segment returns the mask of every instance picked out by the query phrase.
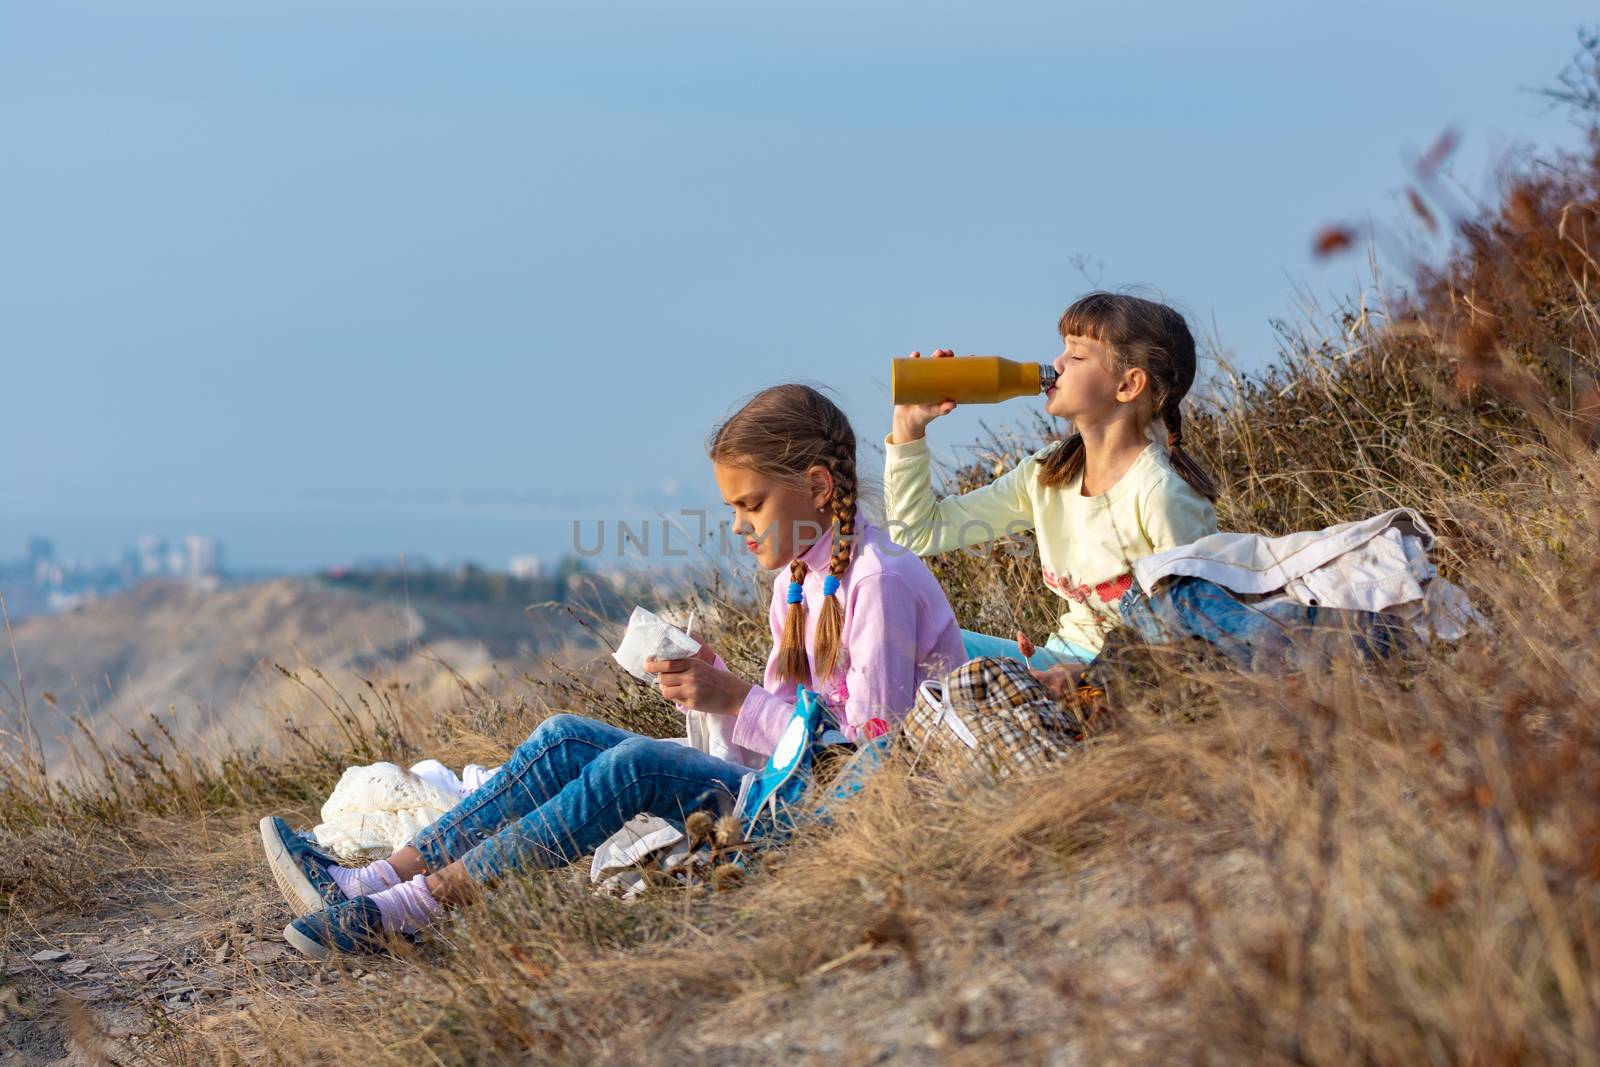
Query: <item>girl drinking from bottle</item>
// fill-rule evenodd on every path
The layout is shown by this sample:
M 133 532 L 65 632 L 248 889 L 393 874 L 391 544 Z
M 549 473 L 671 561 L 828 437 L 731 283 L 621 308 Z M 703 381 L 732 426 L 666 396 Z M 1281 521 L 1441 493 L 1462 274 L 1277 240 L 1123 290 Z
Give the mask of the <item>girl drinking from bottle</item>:
M 1046 393 L 1046 412 L 1071 421 L 1074 435 L 1040 449 L 991 484 L 963 494 L 937 499 L 932 492 L 926 427 L 955 408 L 955 401 L 897 406 L 886 447 L 885 492 L 889 535 L 918 556 L 928 556 L 1034 529 L 1045 585 L 1067 602 L 1057 630 L 1037 649 L 1019 632 L 1017 641 L 962 631 L 968 657 L 997 656 L 1026 659 L 1044 684 L 1060 693 L 1100 648 L 1106 628 L 1116 621 L 1118 602 L 1132 584 L 1131 562 L 1216 532 L 1214 481 L 1184 450 L 1181 404 L 1197 373 L 1195 343 L 1182 315 L 1166 305 L 1127 295 L 1096 291 L 1074 302 L 1058 320 L 1064 348 L 1053 364 L 1059 378 Z M 950 350 L 939 350 L 936 359 L 954 356 Z

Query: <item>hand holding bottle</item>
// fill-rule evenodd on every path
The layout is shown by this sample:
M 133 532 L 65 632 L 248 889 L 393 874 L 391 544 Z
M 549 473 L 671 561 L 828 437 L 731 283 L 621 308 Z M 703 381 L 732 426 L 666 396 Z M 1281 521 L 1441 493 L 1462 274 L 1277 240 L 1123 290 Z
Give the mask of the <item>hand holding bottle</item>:
M 891 442 L 895 444 L 903 444 L 924 438 L 927 425 L 937 418 L 954 410 L 957 405 L 954 400 L 945 400 L 938 403 L 896 405 L 894 409 Z M 955 354 L 952 349 L 937 349 L 930 358 L 953 358 Z M 913 351 L 908 358 L 922 358 L 920 351 Z
M 892 361 L 891 390 L 895 404 L 892 443 L 901 444 L 921 439 L 929 422 L 953 410 L 958 403 L 998 403 L 1010 398 L 1046 395 L 1059 377 L 1053 366 L 1012 360 L 997 356 L 969 356 L 956 359 L 950 349 L 939 349 L 927 360 L 916 354 Z

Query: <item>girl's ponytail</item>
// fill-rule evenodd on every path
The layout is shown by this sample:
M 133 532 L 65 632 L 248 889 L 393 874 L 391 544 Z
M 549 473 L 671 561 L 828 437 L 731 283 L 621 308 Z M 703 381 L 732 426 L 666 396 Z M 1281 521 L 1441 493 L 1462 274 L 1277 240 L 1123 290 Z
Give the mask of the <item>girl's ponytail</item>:
M 1167 428 L 1167 451 L 1174 470 L 1198 493 L 1214 504 L 1219 494 L 1213 479 L 1182 446 L 1182 429 L 1181 398 L 1169 395 L 1161 410 L 1161 418 Z
M 781 677 L 794 684 L 810 684 L 809 664 L 804 640 L 806 611 L 803 593 L 803 583 L 808 571 L 807 565 L 799 558 L 790 563 L 790 582 L 788 587 L 786 616 L 778 653 L 777 668 Z

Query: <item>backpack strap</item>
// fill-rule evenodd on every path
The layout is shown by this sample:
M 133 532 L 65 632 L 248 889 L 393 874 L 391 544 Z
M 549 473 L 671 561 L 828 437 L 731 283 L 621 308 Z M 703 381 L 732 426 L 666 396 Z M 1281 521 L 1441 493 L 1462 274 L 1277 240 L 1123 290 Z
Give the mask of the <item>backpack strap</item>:
M 932 719 L 932 726 L 945 725 L 964 744 L 969 748 L 977 748 L 977 737 L 955 709 L 944 686 L 935 680 L 925 680 L 919 688 L 923 697 L 937 709 Z

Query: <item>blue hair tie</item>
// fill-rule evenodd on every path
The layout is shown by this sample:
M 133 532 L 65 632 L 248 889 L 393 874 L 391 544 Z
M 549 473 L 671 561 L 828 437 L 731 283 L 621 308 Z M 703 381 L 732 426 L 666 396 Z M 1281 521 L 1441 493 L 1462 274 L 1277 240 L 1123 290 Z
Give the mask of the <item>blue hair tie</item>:
M 792 605 L 802 603 L 803 599 L 803 587 L 801 582 L 795 581 L 791 581 L 788 586 L 787 597 L 787 603 Z
M 822 588 L 822 593 L 824 597 L 833 596 L 837 591 L 840 584 L 839 578 L 831 574 L 825 577 Z

